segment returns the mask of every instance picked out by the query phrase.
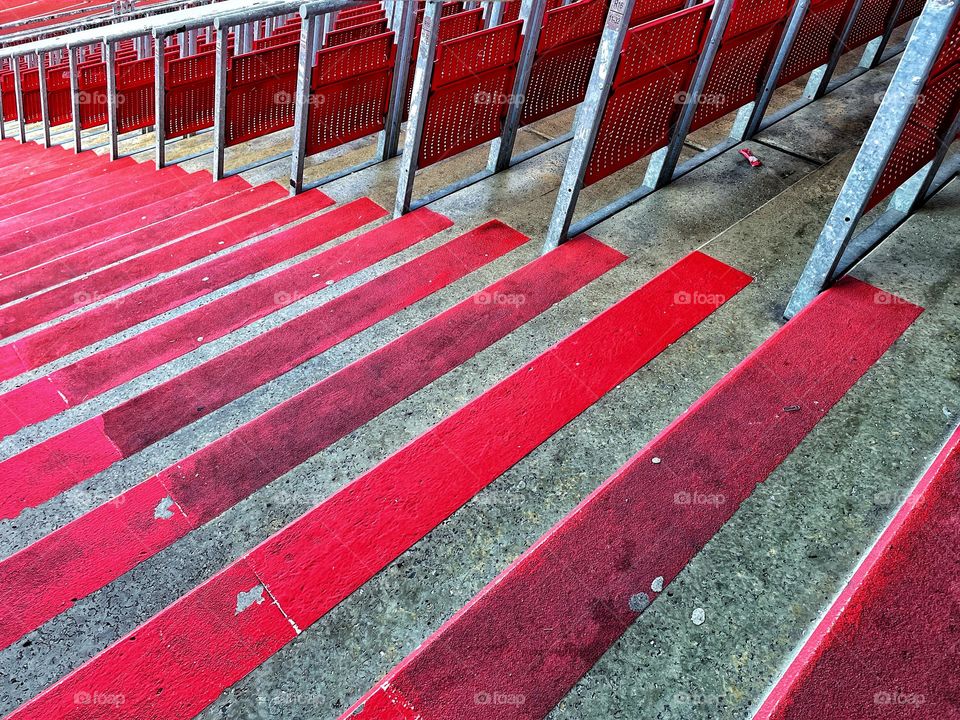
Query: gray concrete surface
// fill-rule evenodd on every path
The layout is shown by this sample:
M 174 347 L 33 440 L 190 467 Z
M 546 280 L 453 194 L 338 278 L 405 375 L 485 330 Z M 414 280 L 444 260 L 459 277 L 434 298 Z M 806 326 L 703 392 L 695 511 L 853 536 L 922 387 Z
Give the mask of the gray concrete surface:
M 591 234 L 629 255 L 627 262 L 482 353 L 55 619 L 0 654 L 0 713 L 12 709 L 147 619 L 225 565 L 693 249 L 700 248 L 757 278 L 739 296 L 526 458 L 361 589 L 214 703 L 201 718 L 334 718 L 563 515 L 780 326 L 780 314 L 876 107 L 870 102 L 892 72 L 889 63 L 762 134 L 763 168 L 753 169 L 733 150 L 595 228 Z M 960 412 L 958 325 L 958 194 L 956 182 L 854 273 L 928 308 L 922 318 L 847 396 L 552 714 L 563 719 L 646 718 L 744 719 L 894 509 Z M 531 236 L 530 243 L 42 506 L 0 526 L 0 556 L 6 556 L 387 342 L 537 256 L 565 161 L 566 145 L 433 205 L 456 221 L 456 227 L 81 406 L 0 442 L 0 458 L 84 420 L 495 216 Z M 398 162 L 393 160 L 332 183 L 323 190 L 341 202 L 365 195 L 391 209 Z M 478 169 L 487 155 L 482 147 L 423 172 L 418 195 Z M 642 164 L 585 192 L 582 210 L 594 208 L 642 177 Z M 523 130 L 518 145 L 522 150 L 568 129 L 570 112 Z M 278 152 L 285 139 L 271 135 L 233 154 L 237 164 Z M 245 284 L 251 277 L 95 346 L 102 348 Z M 355 162 L 370 152 L 370 141 L 354 143 L 312 176 Z M 286 161 L 246 174 L 253 182 L 282 178 Z M 201 135 L 180 145 L 187 154 L 210 140 Z M 707 610 L 703 626 L 689 622 L 694 607 Z M 188 170 L 209 166 L 209 157 L 185 162 Z M 135 150 L 152 142 L 147 134 L 127 144 Z M 780 105 L 796 96 L 796 86 L 777 97 Z M 699 133 L 691 147 L 710 143 L 710 133 Z M 51 368 L 87 355 L 87 348 Z M 0 385 L 0 391 L 21 384 L 23 378 Z M 718 123 L 713 139 L 727 131 Z

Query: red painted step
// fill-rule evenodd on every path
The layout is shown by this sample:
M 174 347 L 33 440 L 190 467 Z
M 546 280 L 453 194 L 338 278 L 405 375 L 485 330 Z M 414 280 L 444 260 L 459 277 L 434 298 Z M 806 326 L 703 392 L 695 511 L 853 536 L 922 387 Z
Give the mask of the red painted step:
M 878 290 L 864 283 L 846 278 L 776 333 L 536 543 L 405 660 L 343 717 L 365 720 L 415 717 L 423 720 L 544 718 L 659 593 L 651 589 L 655 578 L 667 585 L 733 514 L 759 483 L 763 482 L 920 314 L 921 309 L 907 303 L 877 304 Z M 250 563 L 294 622 L 299 616 L 263 573 L 263 564 Z M 523 699 L 522 703 L 477 702 L 493 693 Z M 343 532 L 338 524 L 328 526 L 332 538 Z M 283 557 L 276 551 L 268 559 L 279 563 Z M 299 604 L 313 602 L 309 592 Z
M 0 257 L 0 263 L 5 269 L 5 279 L 0 279 L 0 298 L 21 297 L 77 276 L 65 276 L 63 265 L 73 262 L 73 255 L 82 250 L 89 249 L 89 254 L 101 259 L 100 264 L 78 262 L 77 268 L 86 273 L 127 256 L 117 253 L 107 253 L 114 245 L 134 249 L 142 246 L 132 242 L 130 235 L 140 236 L 152 231 L 157 238 L 154 242 L 159 245 L 180 236 L 183 214 L 251 188 L 239 175 L 215 183 L 205 183 L 150 204 L 94 224 L 27 247 Z M 163 224 L 166 234 L 158 234 L 156 228 L 150 231 L 146 228 L 156 224 Z M 53 265 L 52 261 L 70 255 L 63 263 Z M 111 240 L 119 241 L 108 245 Z M 24 272 L 32 268 L 34 272 Z
M 51 202 L 59 202 L 61 198 L 73 197 L 86 191 L 90 182 L 98 182 L 113 173 L 124 171 L 137 164 L 133 158 L 125 157 L 111 163 L 94 160 L 74 169 L 68 169 L 66 173 L 61 170 L 35 174 L 25 183 L 23 178 L 4 192 L 0 193 L 0 202 L 4 203 L 0 210 L 0 219 L 4 219 L 42 206 Z
M 20 187 L 5 197 L 5 215 L 0 223 L 0 238 L 4 238 L 4 245 L 0 245 L 0 250 L 7 251 L 6 235 L 70 213 L 82 208 L 90 201 L 100 201 L 112 197 L 104 191 L 109 187 L 117 195 L 150 185 L 154 179 L 182 178 L 188 175 L 182 169 L 176 173 L 158 173 L 152 161 L 144 163 L 126 162 L 110 173 L 88 176 L 86 181 L 80 182 L 76 176 L 66 176 L 73 178 L 73 186 L 66 185 L 67 192 L 54 192 L 46 191 L 29 195 L 23 192 L 27 187 Z
M 831 716 L 848 720 L 878 720 L 896 717 L 944 720 L 960 717 L 960 621 L 960 432 L 958 428 L 817 627 L 756 715 L 755 720 L 822 720 Z
M 745 275 L 696 252 L 492 388 L 303 517 L 98 656 L 11 716 L 20 720 L 65 712 L 80 686 L 110 676 L 111 687 L 127 697 L 119 717 L 176 720 L 195 716 L 225 689 L 268 658 L 295 635 L 273 626 L 272 643 L 238 662 L 230 674 L 222 672 L 220 658 L 230 653 L 237 632 L 262 621 L 267 628 L 274 617 L 287 617 L 295 628 L 305 628 L 490 482 L 703 319 L 750 280 Z M 204 608 L 213 609 L 206 621 L 224 635 L 211 634 L 182 652 L 151 642 L 138 646 L 129 637 L 155 638 Z M 594 256 L 597 242 L 581 237 L 549 255 L 579 253 L 584 259 Z M 299 587 L 315 597 L 315 602 L 296 601 L 292 607 L 300 619 L 293 618 L 275 592 L 294 598 Z M 191 671 L 192 682 L 169 683 L 150 669 L 170 664 L 173 677 Z M 709 291 L 710 300 L 701 304 L 678 302 L 682 292 Z M 488 308 L 495 295 L 474 296 Z M 302 576 L 293 570 L 300 560 L 306 564 Z M 332 527 L 322 528 L 330 516 L 339 516 Z M 332 537 L 342 532 L 345 544 L 338 544 Z M 504 422 L 517 432 L 503 433 Z M 191 683 L 196 682 L 205 689 L 198 693 Z
M 106 413 L 102 424 L 116 446 L 129 456 L 389 316 L 431 294 L 513 249 L 523 236 L 487 233 L 482 230 L 468 233 L 309 312 Z M 0 648 L 8 645 L 68 607 L 72 600 L 93 592 L 168 545 L 192 528 L 191 524 L 165 523 L 169 532 L 158 534 L 149 524 L 139 527 L 137 517 L 150 518 L 167 492 L 157 478 L 150 478 L 119 498 L 104 504 L 0 564 L 0 605 L 9 597 L 9 611 L 0 610 Z M 389 232 L 398 232 L 410 215 L 395 221 Z M 370 233 L 369 242 L 382 241 L 385 233 Z M 60 583 L 49 582 L 51 570 L 62 578 Z M 181 508 L 187 505 L 185 499 L 172 497 Z M 91 542 L 91 538 L 103 538 L 104 542 Z M 107 526 L 116 532 L 101 533 Z
M 10 379 L 30 369 L 35 369 L 84 347 L 112 336 L 139 323 L 180 306 L 256 272 L 292 258 L 315 247 L 317 239 L 302 233 L 279 233 L 199 265 L 129 294 L 122 303 L 107 303 L 57 323 L 0 348 L 0 381 Z M 447 219 L 427 209 L 405 215 L 403 221 L 394 221 L 389 225 L 408 236 L 426 237 L 449 227 L 452 223 Z
M 308 295 L 326 286 L 323 275 L 338 280 L 352 272 L 348 262 L 337 268 L 335 262 L 350 250 L 336 248 L 329 257 L 325 253 L 225 296 L 132 337 L 121 343 L 89 356 L 50 375 L 4 394 L 0 408 L 0 436 L 52 416 L 74 404 L 80 404 L 89 399 L 278 310 L 285 303 L 282 299 L 299 292 L 287 290 L 299 277 Z M 0 518 L 16 516 L 24 507 L 39 504 L 90 475 L 74 475 L 78 468 L 71 463 L 70 457 L 83 456 L 90 427 L 102 427 L 108 415 L 87 421 L 0 463 L 0 473 L 6 480 L 0 492 Z M 321 244 L 381 217 L 386 211 L 371 201 L 364 199 L 333 210 L 323 216 L 291 230 L 313 235 Z M 82 462 L 78 466 L 85 472 L 92 470 Z M 81 443 L 71 451 L 73 440 Z
M 165 181 L 184 178 L 184 174 L 157 177 L 152 165 L 146 166 L 134 163 L 123 167 L 112 173 L 89 176 L 82 180 L 75 180 L 83 189 L 81 193 L 44 192 L 22 197 L 19 201 L 9 200 L 7 206 L 9 213 L 0 223 L 0 253 L 5 254 L 28 246 L 35 241 L 23 231 L 65 216 L 68 220 L 70 215 L 89 206 L 151 186 L 156 178 Z
M 11 232 L 1 231 L 0 249 L 6 252 L 63 235 L 81 228 L 87 228 L 105 218 L 111 218 L 211 182 L 210 175 L 206 170 L 178 176 L 157 174 L 156 179 L 134 184 L 127 188 L 125 183 L 120 186 L 111 186 L 99 193 L 91 193 L 80 198 L 72 206 L 72 211 L 64 215 L 54 215 L 47 220 L 30 218 L 39 212 L 29 213 L 27 218 L 18 217 L 7 221 L 8 227 L 15 223 L 21 224 L 22 229 Z
M 119 165 L 113 168 L 93 153 L 85 153 L 76 158 L 75 162 L 66 167 L 25 169 L 20 166 L 10 168 L 10 172 L 18 173 L 17 181 L 9 181 L 5 183 L 0 178 L 0 201 L 4 202 L 0 210 L 0 220 L 19 212 L 16 204 L 31 196 L 36 201 L 35 208 L 49 201 L 58 194 L 51 194 L 51 190 L 70 192 L 74 195 L 82 190 L 76 183 L 70 185 L 67 180 L 82 177 L 93 177 L 114 172 L 128 168 L 137 162 L 132 158 L 118 159 Z
M 352 241 L 301 262 L 138 334 L 114 346 L 88 356 L 35 381 L 0 396 L 0 437 L 27 425 L 44 420 L 74 404 L 79 404 L 127 381 L 272 313 L 292 298 L 311 294 L 363 267 L 364 255 L 358 252 L 355 267 L 348 260 L 353 249 L 366 246 L 363 241 Z M 285 231 L 280 236 L 310 237 L 314 248 L 383 217 L 387 211 L 364 197 Z M 398 252 L 406 247 L 405 238 L 400 237 L 369 251 L 367 256 L 379 260 L 393 253 L 384 251 L 396 246 Z M 339 273 L 332 270 L 339 263 L 343 265 Z
M 334 202 L 318 190 L 291 197 L 276 183 L 267 183 L 194 212 L 203 213 L 198 222 L 208 229 L 43 292 L 28 299 L 0 309 L 0 337 L 9 337 L 170 271 L 218 253 L 231 247 L 272 231 L 330 206 Z M 215 227 L 209 226 L 224 220 L 229 220 Z M 239 212 L 248 212 L 241 217 L 233 217 Z

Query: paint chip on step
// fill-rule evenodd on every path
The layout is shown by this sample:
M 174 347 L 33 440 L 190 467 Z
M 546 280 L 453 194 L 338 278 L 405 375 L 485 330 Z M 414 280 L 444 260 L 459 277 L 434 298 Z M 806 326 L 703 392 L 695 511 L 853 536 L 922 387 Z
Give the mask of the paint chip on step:
M 172 509 L 174 507 L 174 503 L 171 497 L 167 496 L 162 499 L 156 507 L 154 513 L 155 519 L 168 519 L 174 516 Z
M 650 604 L 650 598 L 646 593 L 640 592 L 631 596 L 629 602 L 629 607 L 631 611 L 638 613 L 643 612 Z
M 239 614 L 253 605 L 260 605 L 265 599 L 265 587 L 262 585 L 257 585 L 248 591 L 238 593 L 237 598 L 235 614 Z

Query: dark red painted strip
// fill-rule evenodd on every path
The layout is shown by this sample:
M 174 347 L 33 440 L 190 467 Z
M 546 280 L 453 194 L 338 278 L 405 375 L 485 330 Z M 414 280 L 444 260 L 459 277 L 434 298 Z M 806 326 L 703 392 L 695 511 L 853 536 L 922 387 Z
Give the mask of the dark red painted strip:
M 5 218 L 0 224 L 0 251 L 7 253 L 34 241 L 28 237 L 16 237 L 22 231 L 59 218 L 69 219 L 72 214 L 86 209 L 88 203 L 97 204 L 109 200 L 113 196 L 121 196 L 174 180 L 182 180 L 189 177 L 182 169 L 176 173 L 157 172 L 152 163 L 142 164 L 134 163 L 114 172 L 83 183 L 81 192 L 72 196 L 68 193 L 46 193 L 46 202 Z
M 864 560 L 756 715 L 756 720 L 822 720 L 825 716 L 850 720 L 869 720 L 893 717 L 952 719 L 957 716 L 960 680 L 957 651 L 960 646 L 960 625 L 957 621 L 960 592 L 960 430 L 956 431 Z
M 51 274 L 46 285 L 35 282 L 18 285 L 26 279 L 23 271 L 43 265 L 45 270 L 53 266 L 44 264 L 61 257 L 93 246 L 98 254 L 108 249 L 107 242 L 140 231 L 145 227 L 172 219 L 190 211 L 248 189 L 250 185 L 238 175 L 219 182 L 199 185 L 169 197 L 120 215 L 30 246 L 0 257 L 0 263 L 5 269 L 6 280 L 0 280 L 0 289 L 10 287 L 19 291 L 21 297 L 37 290 L 65 280 L 62 272 Z M 104 267 L 103 261 L 96 267 Z
M 384 250 L 396 246 L 396 252 L 407 247 L 403 237 L 397 237 L 371 248 L 365 242 L 345 244 L 288 268 L 150 329 L 0 396 L 0 416 L 8 414 L 7 421 L 0 419 L 0 433 L 16 419 L 20 428 L 44 420 L 69 407 L 85 401 L 271 313 L 297 297 L 311 294 L 365 266 L 368 256 L 373 263 L 393 253 Z M 365 197 L 287 230 L 284 234 L 310 237 L 315 246 L 321 245 L 382 217 L 387 211 Z
M 94 173 L 92 168 L 72 177 L 74 185 L 71 192 L 71 187 L 62 185 L 64 178 L 47 181 L 38 185 L 38 191 L 33 193 L 24 192 L 30 188 L 20 188 L 3 196 L 7 201 L 0 219 L 0 226 L 5 234 L 11 230 L 15 231 L 23 228 L 23 221 L 37 214 L 41 217 L 45 211 L 52 216 L 67 214 L 78 208 L 78 204 L 88 194 L 101 191 L 105 187 L 116 187 L 124 180 L 134 186 L 149 182 L 150 178 L 157 175 L 152 163 L 143 165 L 135 162 L 120 165 L 120 167 L 108 174 Z M 4 242 L 0 247 L 5 252 L 9 252 L 9 244 Z
M 73 212 L 48 219 L 33 220 L 19 217 L 6 221 L 7 225 L 20 224 L 22 229 L 4 232 L 1 242 L 4 251 L 26 247 L 98 223 L 103 219 L 119 215 L 210 182 L 209 173 L 203 171 L 184 176 L 157 176 L 156 181 L 128 187 L 126 183 L 104 189 L 99 195 L 92 193 L 71 204 Z M 37 212 L 27 214 L 33 216 Z
M 292 258 L 315 247 L 316 239 L 305 233 L 281 232 L 252 244 L 129 294 L 123 303 L 102 305 L 46 328 L 0 348 L 0 380 L 9 379 L 27 370 L 34 369 L 115 334 L 256 272 Z M 449 219 L 423 208 L 389 224 L 404 238 L 425 238 L 450 226 Z
M 225 571 L 252 572 L 272 600 L 277 589 L 291 596 L 296 585 L 323 598 L 318 603 L 298 606 L 308 620 L 325 606 L 332 607 L 340 594 L 376 573 L 392 552 L 400 552 L 504 471 L 709 314 L 726 298 L 750 281 L 740 273 L 697 252 L 518 371 L 381 464 Z M 124 709 L 122 717 L 166 718 L 170 720 L 193 717 L 211 701 L 194 699 L 189 686 L 156 695 L 154 678 L 141 681 L 135 669 L 139 662 L 163 664 L 170 660 L 169 652 L 153 656 L 127 657 L 126 674 L 114 688 L 121 693 L 126 682 L 138 685 L 133 692 L 140 702 Z M 105 677 L 114 661 L 107 650 L 12 716 L 18 720 L 66 711 L 76 689 L 98 677 Z M 367 512 L 361 524 L 346 523 L 346 546 L 335 543 L 330 557 L 321 555 L 329 537 L 325 531 L 311 538 L 328 503 L 345 505 L 350 515 Z M 194 656 L 173 660 L 193 668 L 202 681 L 207 663 L 217 664 L 218 644 L 214 638 Z M 680 293 L 714 290 L 703 304 L 683 303 Z M 556 251 L 562 254 L 577 246 L 591 252 L 596 241 L 580 239 Z M 291 570 L 298 560 L 313 565 L 301 576 Z M 500 421 L 507 421 L 520 435 L 504 433 Z M 165 622 L 162 612 L 143 627 Z M 281 599 L 276 598 L 285 615 L 295 622 Z M 351 577 L 350 581 L 339 579 L 341 569 Z M 284 548 L 292 553 L 289 558 L 281 558 Z M 332 581 L 336 587 L 328 591 L 325 582 Z M 381 538 L 389 548 L 377 549 Z M 268 580 L 259 574 L 263 569 L 271 575 Z M 481 294 L 475 300 L 495 297 Z
M 722 526 L 759 483 L 772 472 L 919 315 L 921 309 L 907 303 L 878 304 L 876 288 L 849 278 L 831 289 L 766 342 L 577 507 L 395 669 L 345 717 L 384 720 L 404 717 L 394 706 L 377 697 L 386 689 L 424 720 L 468 717 L 477 719 L 543 718 L 639 616 L 632 607 L 657 597 L 650 584 L 660 576 L 668 584 Z M 523 699 L 522 703 L 476 702 L 483 692 Z M 278 596 L 289 616 L 297 617 Z M 342 532 L 339 525 L 332 525 L 331 534 Z
M 103 163 L 89 160 L 89 156 L 66 162 L 49 162 L 25 161 L 10 170 L 15 170 L 16 174 L 11 173 L 7 182 L 0 182 L 0 195 L 5 196 L 23 190 L 25 183 L 30 182 L 42 183 L 54 179 L 58 179 L 88 170 L 98 165 L 102 167 Z M 136 161 L 131 158 L 124 161 L 123 165 L 129 165 Z
M 100 720 L 123 718 L 142 720 L 169 720 L 175 717 L 187 717 L 214 701 L 224 688 L 236 682 L 297 636 L 296 631 L 259 583 L 254 573 L 242 561 L 232 565 L 100 654 L 94 663 L 88 663 L 9 716 L 7 720 L 33 718 L 40 720 Z M 205 673 L 198 674 L 193 660 L 203 657 Z M 143 658 L 163 658 L 163 662 L 149 662 Z M 155 709 L 141 712 L 132 709 L 151 707 Z M 218 649 L 215 655 L 209 652 L 214 645 Z
M 65 174 L 55 174 L 50 177 L 38 176 L 26 182 L 22 180 L 15 188 L 0 194 L 0 201 L 4 204 L 0 209 L 0 219 L 6 219 L 36 209 L 52 202 L 59 202 L 61 197 L 72 197 L 89 187 L 88 182 L 103 182 L 108 175 L 124 171 L 138 163 L 132 158 L 127 157 L 119 159 L 114 164 L 94 161 L 86 162 Z
M 477 231 L 464 235 L 297 318 L 108 412 L 102 425 L 115 444 L 129 454 L 186 425 L 407 306 L 427 296 L 516 247 L 512 237 L 502 235 L 500 244 L 484 242 Z M 88 595 L 192 530 L 193 516 L 167 523 L 174 516 L 166 514 L 162 523 L 176 526 L 163 532 L 154 529 L 156 509 L 163 498 L 179 499 L 165 490 L 157 478 L 151 478 L 132 490 L 90 512 L 0 564 L 0 608 L 8 601 L 6 609 L 0 609 L 0 647 L 5 647 L 68 607 L 72 599 Z M 100 542 L 93 527 L 110 528 L 109 537 Z M 88 572 L 90 563 L 97 565 L 97 573 Z M 410 215 L 393 222 L 403 225 Z
M 0 336 L 9 337 L 165 273 L 210 256 L 311 214 L 331 205 L 333 201 L 322 193 L 314 191 L 288 198 L 268 206 L 263 205 L 286 195 L 285 191 L 276 183 L 267 183 L 193 212 L 204 214 L 197 222 L 203 222 L 208 229 L 47 291 L 23 301 L 0 309 Z M 237 208 L 250 213 L 215 227 L 210 226 L 229 217 L 229 211 Z
M 276 310 L 283 305 L 277 303 L 279 280 L 268 278 L 137 335 L 122 343 L 85 358 L 50 375 L 6 393 L 0 405 L 0 425 L 8 430 L 41 420 L 142 374 Z M 89 424 L 85 424 L 62 433 L 0 463 L 0 474 L 5 481 L 0 491 L 0 519 L 14 517 L 23 509 L 43 502 L 104 468 L 97 466 L 88 475 L 81 475 L 72 465 L 71 437 L 84 444 L 87 439 L 80 431 Z M 315 241 L 330 240 L 381 216 L 386 211 L 371 201 L 361 200 L 334 210 L 292 230 L 313 235 Z M 296 271 L 318 271 L 338 279 L 353 272 L 349 265 L 329 267 L 321 255 L 283 272 L 288 281 Z M 124 428 L 105 428 L 105 436 L 125 458 L 142 448 L 118 442 Z M 51 456 L 60 457 L 58 470 L 50 470 Z M 37 463 L 48 470 L 37 476 Z M 99 417 L 101 423 L 110 418 L 110 414 Z M 319 278 L 309 277 L 312 282 L 320 282 Z

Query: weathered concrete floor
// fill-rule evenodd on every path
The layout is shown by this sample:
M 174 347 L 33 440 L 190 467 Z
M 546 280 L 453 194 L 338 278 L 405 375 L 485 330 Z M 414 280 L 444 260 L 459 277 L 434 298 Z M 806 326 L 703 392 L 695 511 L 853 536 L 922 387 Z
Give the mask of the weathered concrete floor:
M 756 150 L 766 165 L 755 171 L 734 150 L 594 229 L 591 234 L 631 256 L 628 262 L 89 598 L 0 654 L 0 712 L 15 707 L 182 595 L 192 587 L 696 247 L 757 277 L 743 293 L 504 475 L 430 535 L 209 708 L 202 718 L 332 718 L 391 668 L 496 574 L 779 326 L 780 313 L 834 200 L 890 71 L 889 64 L 763 134 Z M 857 270 L 856 275 L 928 308 L 920 320 L 843 400 L 554 712 L 555 718 L 744 718 L 892 512 L 960 412 L 959 281 L 949 272 L 958 265 L 958 188 L 956 182 Z M 432 206 L 457 221 L 455 228 L 41 425 L 0 442 L 0 458 L 88 418 L 491 218 L 499 218 L 533 237 L 523 247 L 13 522 L 0 523 L 0 556 L 15 551 L 427 319 L 536 256 L 563 167 L 565 145 Z M 392 208 L 397 162 L 392 160 L 323 188 L 340 202 L 364 195 Z M 486 156 L 481 149 L 427 171 L 417 191 L 422 193 L 478 168 Z M 585 193 L 584 211 L 596 207 L 625 185 L 641 179 L 643 167 Z M 521 150 L 566 129 L 567 115 L 521 134 Z M 249 278 L 97 346 L 102 347 L 251 282 Z M 286 163 L 249 174 L 257 181 L 282 176 Z M 708 621 L 697 628 L 689 620 L 693 607 L 705 608 Z M 267 139 L 249 150 L 267 156 L 275 140 Z M 346 157 L 369 153 L 369 143 L 359 143 Z M 190 161 L 186 169 L 207 167 L 209 158 Z

